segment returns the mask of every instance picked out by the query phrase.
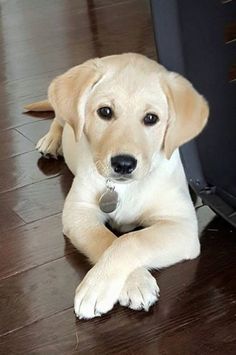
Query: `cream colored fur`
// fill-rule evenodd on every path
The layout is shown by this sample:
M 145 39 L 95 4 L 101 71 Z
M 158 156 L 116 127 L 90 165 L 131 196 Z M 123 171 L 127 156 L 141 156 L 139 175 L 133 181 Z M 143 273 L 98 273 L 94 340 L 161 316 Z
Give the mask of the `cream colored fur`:
M 75 176 L 71 189 L 66 199 L 63 212 L 63 224 L 64 232 L 75 246 L 90 259 L 94 265 L 76 290 L 74 307 L 76 315 L 80 318 L 93 318 L 109 311 L 116 302 L 136 310 L 147 309 L 158 300 L 159 290 L 156 281 L 148 270 L 166 267 L 181 261 L 195 258 L 199 255 L 200 249 L 195 211 L 190 198 L 186 181 L 178 150 L 179 146 L 199 134 L 207 122 L 208 114 L 208 105 L 187 80 L 175 73 L 171 73 L 155 62 L 141 55 L 129 53 L 91 60 L 72 69 L 54 80 L 49 88 L 49 102 L 45 101 L 29 105 L 27 109 L 55 109 L 55 118 L 47 135 L 40 140 L 36 148 L 43 153 L 57 156 L 61 151 L 61 142 L 66 163 Z M 137 158 L 137 167 L 129 181 L 121 183 L 113 176 L 110 160 L 116 154 L 129 154 Z M 98 206 L 99 197 L 105 190 L 107 177 L 111 179 L 119 196 L 119 207 L 110 214 L 103 213 Z M 103 121 L 97 114 L 97 109 L 102 106 L 111 106 L 116 116 L 110 121 Z M 144 126 L 142 119 L 149 112 L 157 114 L 160 120 L 155 126 Z M 108 222 L 124 234 L 118 238 L 104 225 Z M 143 230 L 131 231 L 135 226 L 144 226 Z

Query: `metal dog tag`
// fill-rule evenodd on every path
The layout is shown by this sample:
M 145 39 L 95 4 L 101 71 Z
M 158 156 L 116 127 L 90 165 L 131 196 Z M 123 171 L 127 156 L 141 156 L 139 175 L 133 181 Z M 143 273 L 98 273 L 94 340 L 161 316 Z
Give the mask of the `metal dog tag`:
M 99 206 L 102 211 L 106 213 L 110 213 L 116 210 L 118 203 L 118 194 L 115 190 L 107 189 L 102 195 L 99 200 Z
M 108 179 L 106 181 L 106 190 L 101 196 L 99 200 L 99 206 L 102 211 L 106 213 L 110 213 L 116 210 L 118 203 L 118 194 L 115 190 L 115 187 L 112 182 Z

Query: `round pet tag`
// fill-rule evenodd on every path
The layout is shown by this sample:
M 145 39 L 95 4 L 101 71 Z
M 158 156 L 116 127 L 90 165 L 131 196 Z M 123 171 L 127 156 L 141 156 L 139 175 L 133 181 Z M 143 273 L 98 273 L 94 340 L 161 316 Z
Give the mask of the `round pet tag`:
M 116 210 L 118 203 L 118 195 L 116 191 L 114 190 L 109 189 L 103 193 L 99 200 L 99 206 L 102 211 L 106 213 L 110 213 Z

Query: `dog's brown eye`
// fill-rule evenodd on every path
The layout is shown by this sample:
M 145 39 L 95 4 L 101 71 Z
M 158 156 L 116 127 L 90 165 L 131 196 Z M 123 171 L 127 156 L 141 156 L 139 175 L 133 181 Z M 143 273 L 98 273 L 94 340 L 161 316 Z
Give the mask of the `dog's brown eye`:
M 112 118 L 113 114 L 113 112 L 111 108 L 109 107 L 102 107 L 98 109 L 97 112 L 98 114 L 102 119 L 109 120 Z
M 143 123 L 148 126 L 154 125 L 155 124 L 159 121 L 159 117 L 156 115 L 151 113 L 147 113 L 143 120 Z

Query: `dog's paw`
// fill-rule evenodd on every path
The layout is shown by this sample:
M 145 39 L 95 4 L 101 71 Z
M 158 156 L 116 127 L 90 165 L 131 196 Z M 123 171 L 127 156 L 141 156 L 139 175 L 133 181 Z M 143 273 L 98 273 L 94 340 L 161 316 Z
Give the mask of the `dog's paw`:
M 119 297 L 119 301 L 120 305 L 129 307 L 134 310 L 143 310 L 148 311 L 150 306 L 151 306 L 158 300 L 159 296 L 159 288 L 154 277 L 153 277 L 149 271 L 144 268 L 139 268 L 132 272 L 129 276 L 126 281 Z
M 109 277 L 105 274 L 97 272 L 96 266 L 90 270 L 76 290 L 74 302 L 74 309 L 76 316 L 80 319 L 88 319 L 100 316 L 105 313 L 106 313 L 112 309 L 114 305 L 118 300 L 119 295 L 124 284 L 120 279 L 115 277 L 116 276 Z
M 52 157 L 56 159 L 58 156 L 62 156 L 61 138 L 61 134 L 53 134 L 49 132 L 39 140 L 36 146 L 36 148 L 43 156 L 48 157 Z

